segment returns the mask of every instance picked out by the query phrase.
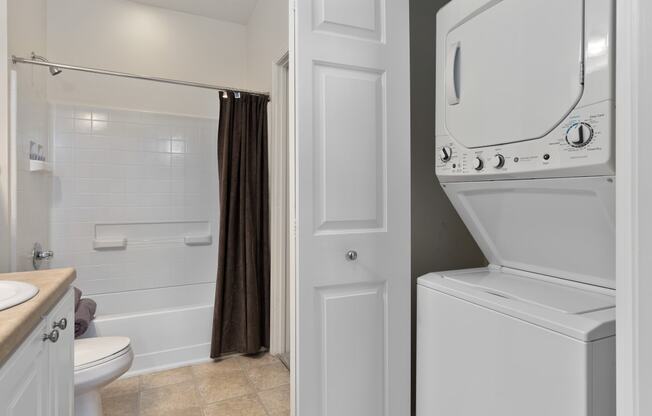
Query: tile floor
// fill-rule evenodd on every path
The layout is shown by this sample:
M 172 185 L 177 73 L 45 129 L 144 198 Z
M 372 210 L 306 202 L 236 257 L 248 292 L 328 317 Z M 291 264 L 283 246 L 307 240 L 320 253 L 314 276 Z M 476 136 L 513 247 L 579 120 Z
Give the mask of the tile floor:
M 240 356 L 209 363 L 159 372 L 131 378 L 117 380 L 103 389 L 102 394 L 105 416 L 285 416 L 290 414 L 289 408 L 290 397 L 289 372 L 279 359 L 267 353 L 255 356 Z

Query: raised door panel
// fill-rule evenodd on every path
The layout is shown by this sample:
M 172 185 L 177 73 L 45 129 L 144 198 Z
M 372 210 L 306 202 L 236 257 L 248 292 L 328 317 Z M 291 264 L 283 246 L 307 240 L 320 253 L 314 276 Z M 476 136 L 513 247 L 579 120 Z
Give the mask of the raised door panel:
M 313 14 L 313 23 L 315 30 L 339 36 L 348 36 L 361 39 L 366 39 L 379 41 L 384 38 L 384 28 L 385 20 L 384 16 L 385 0 L 316 0 L 314 3 Z
M 319 289 L 320 305 L 320 324 L 324 395 L 322 414 L 344 416 L 371 415 L 385 415 L 387 358 L 386 305 L 386 288 L 384 284 L 363 284 L 359 285 L 346 285 Z M 353 342 L 341 342 L 346 339 Z
M 45 328 L 43 324 L 39 324 L 38 326 L 19 348 L 0 369 L 0 416 L 49 416 L 48 405 L 48 379 L 47 375 L 48 363 L 47 346 L 42 339 Z
M 384 75 L 382 71 L 364 68 L 355 68 L 319 63 L 314 66 L 314 101 L 316 129 L 314 137 L 316 232 L 357 232 L 383 228 L 385 221 L 385 174 L 384 170 L 385 140 L 384 105 Z

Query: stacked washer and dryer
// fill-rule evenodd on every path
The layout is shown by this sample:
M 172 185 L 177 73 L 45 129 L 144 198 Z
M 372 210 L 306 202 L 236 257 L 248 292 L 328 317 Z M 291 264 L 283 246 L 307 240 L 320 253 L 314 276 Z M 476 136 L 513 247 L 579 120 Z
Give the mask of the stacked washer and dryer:
M 417 416 L 615 416 L 615 407 L 615 181 L 614 94 L 615 5 L 613 0 L 452 0 L 437 15 L 437 54 L 436 173 L 446 193 L 491 265 L 485 268 L 434 273 L 419 278 L 417 309 Z

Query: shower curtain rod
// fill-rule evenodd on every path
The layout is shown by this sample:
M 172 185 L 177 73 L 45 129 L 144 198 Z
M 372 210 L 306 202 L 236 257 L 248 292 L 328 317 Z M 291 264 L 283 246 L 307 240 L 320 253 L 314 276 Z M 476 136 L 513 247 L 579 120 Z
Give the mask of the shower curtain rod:
M 12 62 L 15 64 L 28 64 L 84 72 L 127 78 L 152 81 L 157 82 L 214 90 L 223 92 L 246 93 L 267 97 L 270 101 L 270 95 L 266 92 L 253 91 L 244 89 L 238 89 L 214 85 L 195 82 L 170 79 L 140 75 L 94 68 L 83 67 L 46 61 L 17 57 L 12 55 Z

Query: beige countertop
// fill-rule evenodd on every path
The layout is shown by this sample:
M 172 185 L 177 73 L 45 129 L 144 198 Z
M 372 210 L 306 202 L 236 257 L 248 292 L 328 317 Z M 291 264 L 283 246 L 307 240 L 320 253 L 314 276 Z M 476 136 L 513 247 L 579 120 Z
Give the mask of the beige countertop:
M 36 326 L 42 317 L 47 314 L 66 292 L 76 276 L 75 270 L 71 268 L 38 271 L 0 274 L 0 280 L 10 280 L 31 283 L 39 288 L 39 293 L 31 299 L 19 305 L 0 311 L 0 364 L 1 366 Z

